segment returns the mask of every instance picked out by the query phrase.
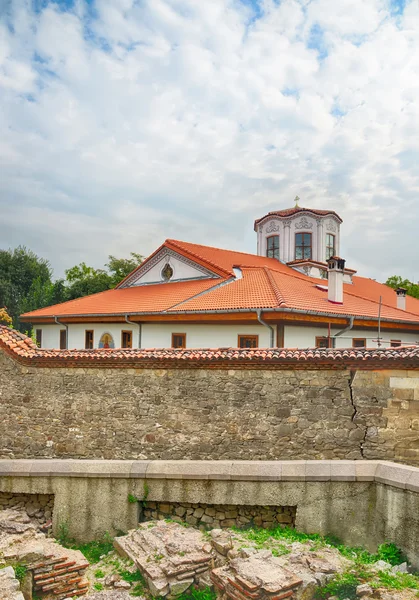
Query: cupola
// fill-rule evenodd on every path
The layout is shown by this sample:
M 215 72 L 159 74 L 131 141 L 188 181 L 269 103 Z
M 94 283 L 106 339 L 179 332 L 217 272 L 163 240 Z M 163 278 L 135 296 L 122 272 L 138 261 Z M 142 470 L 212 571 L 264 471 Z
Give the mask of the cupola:
M 254 228 L 257 234 L 257 251 L 258 255 L 274 258 L 307 275 L 318 278 L 327 278 L 328 259 L 339 254 L 340 248 L 340 226 L 343 222 L 340 216 L 333 210 L 323 210 L 299 207 L 299 199 L 297 195 L 294 207 L 270 212 L 255 221 Z M 350 283 L 352 275 L 355 271 L 345 269 L 345 282 Z

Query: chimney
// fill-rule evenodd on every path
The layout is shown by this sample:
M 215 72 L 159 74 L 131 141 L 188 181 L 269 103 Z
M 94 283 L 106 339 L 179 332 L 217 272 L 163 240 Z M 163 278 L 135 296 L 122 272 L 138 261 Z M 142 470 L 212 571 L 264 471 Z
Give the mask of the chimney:
M 397 308 L 402 310 L 406 310 L 406 289 L 400 287 L 396 289 L 397 299 Z
M 336 256 L 334 256 L 328 259 L 328 301 L 337 304 L 343 304 L 343 280 L 344 276 L 345 260 Z

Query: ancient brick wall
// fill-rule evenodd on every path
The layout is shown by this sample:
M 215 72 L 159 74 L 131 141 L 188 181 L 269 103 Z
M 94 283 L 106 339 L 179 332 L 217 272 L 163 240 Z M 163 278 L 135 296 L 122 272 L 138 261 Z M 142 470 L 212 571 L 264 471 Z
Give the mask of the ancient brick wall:
M 139 360 L 136 368 L 126 365 L 121 368 L 67 366 L 63 358 L 56 366 L 28 366 L 19 362 L 0 348 L 0 397 L 2 416 L 0 423 L 0 458 L 38 458 L 42 457 L 128 459 L 238 459 L 255 460 L 286 459 L 390 459 L 419 465 L 419 371 L 414 368 L 394 371 L 386 367 L 385 361 L 380 369 L 368 370 L 364 359 L 346 369 L 344 365 L 317 364 L 309 359 L 294 366 L 268 363 L 235 365 L 231 368 L 209 368 L 205 365 L 194 364 L 194 368 L 143 366 Z

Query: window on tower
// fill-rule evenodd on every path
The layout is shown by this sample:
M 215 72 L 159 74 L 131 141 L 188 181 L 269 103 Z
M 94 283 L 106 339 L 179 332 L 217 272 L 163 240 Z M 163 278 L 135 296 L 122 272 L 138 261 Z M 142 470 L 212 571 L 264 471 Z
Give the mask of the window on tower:
M 274 235 L 267 238 L 267 257 L 272 258 L 279 260 L 279 237 L 278 235 Z
M 335 256 L 335 235 L 331 234 L 326 234 L 326 261 L 330 258 L 334 256 Z
M 297 233 L 295 236 L 295 260 L 304 259 L 312 259 L 312 233 Z

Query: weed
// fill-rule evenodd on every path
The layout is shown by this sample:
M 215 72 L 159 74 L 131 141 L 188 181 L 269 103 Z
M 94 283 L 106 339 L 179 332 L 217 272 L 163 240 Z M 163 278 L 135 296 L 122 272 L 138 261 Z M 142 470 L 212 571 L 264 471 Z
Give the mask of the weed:
M 105 577 L 105 573 L 101 570 L 99 569 L 100 570 L 96 570 L 94 574 L 96 578 L 103 578 Z
M 74 549 L 80 550 L 89 562 L 89 563 L 94 564 L 100 561 L 101 557 L 102 556 L 107 554 L 113 550 L 113 539 L 109 533 L 105 533 L 99 540 L 93 540 L 95 541 L 79 544 L 73 542 L 66 545 L 66 547 Z
M 216 596 L 215 592 L 211 588 L 207 587 L 203 589 L 190 588 L 187 592 L 177 597 L 177 600 L 215 600 Z
M 135 597 L 139 597 L 144 595 L 145 591 L 144 585 L 141 583 L 137 584 L 130 590 L 130 595 Z
M 357 600 L 356 589 L 360 583 L 360 580 L 352 573 L 344 573 L 336 576 L 333 580 L 317 590 L 316 594 L 316 598 L 326 598 L 330 596 L 336 596 L 339 600 L 343 600 L 347 599 L 352 600 Z
M 134 504 L 138 502 L 138 498 L 132 494 L 130 494 L 132 493 L 128 494 L 128 502 Z
M 411 574 L 405 573 L 392 573 L 380 571 L 377 574 L 379 585 L 386 587 L 390 589 L 400 590 L 408 588 L 413 589 L 419 590 L 419 577 Z
M 292 551 L 284 545 L 282 544 L 280 544 L 271 549 L 272 555 L 275 557 L 282 556 L 290 553 Z
M 25 565 L 17 564 L 14 568 L 15 576 L 17 580 L 21 583 L 22 583 L 27 573 L 27 568 Z
M 394 566 L 404 562 L 408 559 L 401 550 L 393 543 L 385 543 L 378 546 L 377 554 L 378 560 L 383 560 L 389 563 Z
M 103 584 L 98 582 L 95 582 L 94 585 L 95 590 L 100 591 L 102 591 L 104 588 Z
M 67 521 L 61 521 L 58 526 L 58 532 L 57 539 L 60 544 L 65 547 L 70 548 L 71 546 L 74 542 L 75 541 L 70 538 L 69 531 L 69 526 Z
M 119 570 L 118 572 L 121 577 L 121 578 L 130 583 L 139 582 L 144 585 L 146 583 L 144 578 L 140 571 L 136 570 L 137 571 L 132 572 L 128 570 Z

